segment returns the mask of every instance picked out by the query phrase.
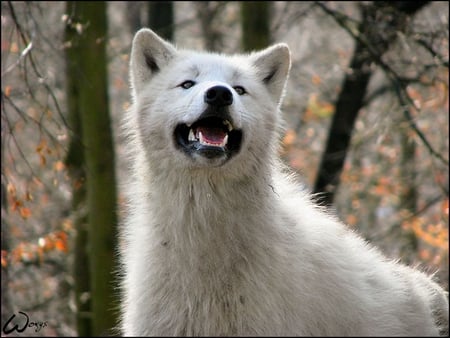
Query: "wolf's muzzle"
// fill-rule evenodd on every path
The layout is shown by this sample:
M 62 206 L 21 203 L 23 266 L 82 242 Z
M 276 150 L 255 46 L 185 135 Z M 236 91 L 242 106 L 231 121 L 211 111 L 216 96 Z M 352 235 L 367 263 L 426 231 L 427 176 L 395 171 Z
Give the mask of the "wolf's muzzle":
M 223 158 L 227 160 L 239 151 L 242 141 L 242 131 L 234 128 L 233 120 L 228 108 L 233 102 L 233 94 L 227 87 L 218 85 L 210 88 L 204 93 L 204 102 L 208 104 L 207 108 L 193 124 L 179 124 L 175 129 L 174 134 L 176 146 L 191 157 L 196 154 L 211 159 Z

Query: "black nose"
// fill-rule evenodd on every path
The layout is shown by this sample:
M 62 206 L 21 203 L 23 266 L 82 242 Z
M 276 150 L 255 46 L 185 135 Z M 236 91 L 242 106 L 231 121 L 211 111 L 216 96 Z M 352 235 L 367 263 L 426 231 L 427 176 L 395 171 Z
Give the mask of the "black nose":
M 206 92 L 204 96 L 204 102 L 209 104 L 213 106 L 227 106 L 232 104 L 233 102 L 233 97 L 232 93 L 227 87 L 221 86 L 216 86 L 209 88 Z

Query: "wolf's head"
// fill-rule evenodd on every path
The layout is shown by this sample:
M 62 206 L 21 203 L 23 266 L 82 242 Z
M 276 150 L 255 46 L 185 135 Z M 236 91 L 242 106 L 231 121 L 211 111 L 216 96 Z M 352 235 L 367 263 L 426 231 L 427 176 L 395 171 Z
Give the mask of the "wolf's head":
M 240 167 L 233 172 L 239 172 L 257 169 L 274 151 L 280 119 L 279 111 L 290 66 L 290 52 L 286 44 L 277 44 L 262 51 L 246 55 L 226 55 L 179 50 L 159 37 L 149 29 L 141 29 L 134 38 L 132 48 L 130 64 L 130 75 L 134 102 L 130 117 L 139 142 L 153 166 L 161 165 L 165 170 L 172 168 L 219 170 L 233 166 Z

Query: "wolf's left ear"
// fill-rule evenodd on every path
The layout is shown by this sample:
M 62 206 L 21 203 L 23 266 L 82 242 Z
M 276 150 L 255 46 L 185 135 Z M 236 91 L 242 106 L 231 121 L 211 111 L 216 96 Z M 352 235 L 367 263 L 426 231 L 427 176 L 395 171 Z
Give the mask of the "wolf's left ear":
M 177 52 L 174 46 L 161 38 L 151 30 L 146 28 L 143 28 L 137 32 L 133 40 L 130 61 L 130 74 L 132 86 L 136 92 L 139 92 L 143 87 L 159 70 L 167 65 Z
M 288 45 L 283 43 L 279 43 L 260 51 L 250 55 L 251 61 L 257 71 L 257 75 L 268 88 L 275 101 L 280 104 L 288 76 L 291 64 L 290 51 Z

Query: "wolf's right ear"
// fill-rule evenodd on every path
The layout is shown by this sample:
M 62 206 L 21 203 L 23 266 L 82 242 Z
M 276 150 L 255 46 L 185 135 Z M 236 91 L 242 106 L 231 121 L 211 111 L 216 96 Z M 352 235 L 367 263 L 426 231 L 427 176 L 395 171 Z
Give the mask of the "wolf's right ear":
M 161 38 L 151 30 L 146 28 L 143 28 L 138 31 L 133 39 L 130 62 L 130 73 L 132 88 L 138 93 L 143 87 L 151 78 L 151 77 L 167 64 L 175 56 L 177 52 L 174 46 Z
M 291 65 L 290 51 L 288 45 L 284 43 L 279 43 L 261 51 L 251 54 L 250 58 L 256 70 L 257 75 L 260 79 L 268 88 L 269 92 L 277 103 L 280 104 L 282 100 Z

